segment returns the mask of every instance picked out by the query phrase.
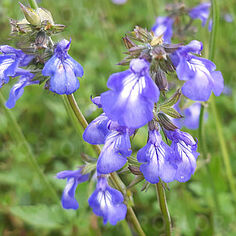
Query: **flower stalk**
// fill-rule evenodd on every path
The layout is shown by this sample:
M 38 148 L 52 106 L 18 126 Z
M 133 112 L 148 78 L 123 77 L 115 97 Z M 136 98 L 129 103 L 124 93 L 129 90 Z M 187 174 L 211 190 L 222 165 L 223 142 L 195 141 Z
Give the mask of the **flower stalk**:
M 170 236 L 171 234 L 171 227 L 172 229 L 171 222 L 171 218 L 168 209 L 165 193 L 165 191 L 161 182 L 159 181 L 156 185 L 156 190 L 159 201 L 159 205 L 161 210 L 162 215 L 165 226 L 165 234 L 166 236 Z
M 83 129 L 87 129 L 85 128 L 89 125 L 88 124 L 79 107 L 75 99 L 73 94 L 66 96 L 69 103 L 77 119 L 77 120 Z M 139 236 L 145 236 L 145 234 L 132 208 L 133 207 L 127 206 L 127 214 L 133 226 L 137 232 Z M 122 193 L 126 198 L 126 188 L 116 172 L 114 172 L 110 174 L 111 179 L 113 183 L 118 190 L 122 192 Z M 100 155 L 101 150 L 100 146 L 96 145 L 91 145 L 98 156 Z

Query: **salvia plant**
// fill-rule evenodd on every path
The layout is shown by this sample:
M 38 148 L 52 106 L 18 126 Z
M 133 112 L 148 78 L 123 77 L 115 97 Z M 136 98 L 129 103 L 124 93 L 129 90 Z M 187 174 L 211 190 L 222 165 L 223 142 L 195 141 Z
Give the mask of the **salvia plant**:
M 90 100 L 103 112 L 88 125 L 72 94 L 80 87 L 79 78 L 83 77 L 83 67 L 69 55 L 70 44 L 74 41 L 63 39 L 58 42 L 53 42 L 53 36 L 63 31 L 65 26 L 61 24 L 56 24 L 50 12 L 37 6 L 36 2 L 30 0 L 31 8 L 20 3 L 20 7 L 25 17 L 21 20 L 9 20 L 12 28 L 10 37 L 15 46 L 0 45 L 0 86 L 6 86 L 10 80 L 16 81 L 10 91 L 9 97 L 6 103 L 6 108 L 13 108 L 18 100 L 22 95 L 26 86 L 39 86 L 53 93 L 67 96 L 68 102 L 84 130 L 83 137 L 84 141 L 92 145 L 98 155 L 98 159 L 85 155 L 81 156 L 85 164 L 74 170 L 63 170 L 55 176 L 59 179 L 66 179 L 66 184 L 61 200 L 62 208 L 78 210 L 79 206 L 75 196 L 78 185 L 83 182 L 96 180 L 96 187 L 88 200 L 88 204 L 96 215 L 102 217 L 104 224 L 108 222 L 113 225 L 127 217 L 130 223 L 139 235 L 145 235 L 133 211 L 132 195 L 127 194 L 127 188 L 117 173 L 131 174 L 135 177 L 128 187 L 130 188 L 143 181 L 143 190 L 147 191 L 151 184 L 156 185 L 157 192 L 166 230 L 166 235 L 171 235 L 171 222 L 165 197 L 165 191 L 168 187 L 167 183 L 174 181 L 185 182 L 189 180 L 195 172 L 199 155 L 197 138 L 193 137 L 188 133 L 180 130 L 184 126 L 191 129 L 198 129 L 201 106 L 201 102 L 207 102 L 212 92 L 217 96 L 221 95 L 224 85 L 222 75 L 213 62 L 200 56 L 204 45 L 195 39 L 183 45 L 183 42 L 171 43 L 174 29 L 181 36 L 191 26 L 193 19 L 201 18 L 203 27 L 209 18 L 210 3 L 205 3 L 191 9 L 181 4 L 168 6 L 169 16 L 165 17 L 158 17 L 151 31 L 137 26 L 123 37 L 123 42 L 126 49 L 125 58 L 118 63 L 125 68 L 119 72 L 110 75 L 107 84 L 108 90 L 99 96 L 95 96 Z M 138 131 L 142 126 L 147 126 L 148 137 L 147 142 L 135 155 L 132 151 L 131 142 L 136 135 L 140 135 Z M 174 28 L 175 23 L 179 21 L 184 14 L 190 16 L 190 22 L 182 29 Z

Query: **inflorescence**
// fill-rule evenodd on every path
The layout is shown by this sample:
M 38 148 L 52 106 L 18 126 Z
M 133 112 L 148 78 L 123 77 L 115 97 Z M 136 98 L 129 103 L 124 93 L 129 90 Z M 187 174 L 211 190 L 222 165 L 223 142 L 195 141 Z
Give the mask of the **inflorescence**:
M 154 185 L 160 181 L 167 183 L 176 180 L 180 182 L 185 182 L 189 180 L 196 170 L 196 161 L 199 154 L 197 150 L 197 141 L 189 133 L 179 130 L 183 126 L 193 129 L 198 127 L 201 102 L 208 100 L 212 92 L 218 97 L 224 88 L 222 73 L 217 71 L 214 63 L 200 56 L 204 44 L 198 41 L 194 40 L 185 45 L 171 43 L 174 19 L 177 15 L 176 11 L 167 17 L 159 17 L 151 32 L 137 26 L 123 38 L 127 56 L 118 65 L 129 66 L 128 69 L 111 75 L 106 83 L 109 90 L 96 97 L 92 98 L 92 102 L 104 112 L 90 123 L 84 132 L 83 139 L 90 144 L 104 145 L 98 159 L 86 160 L 85 164 L 74 171 L 69 170 L 58 173 L 56 178 L 68 180 L 62 196 L 62 206 L 66 209 L 76 209 L 80 206 L 75 198 L 75 192 L 78 184 L 90 180 L 94 172 L 97 179 L 96 189 L 89 198 L 88 202 L 94 213 L 102 217 L 105 224 L 109 222 L 113 225 L 125 218 L 127 209 L 123 195 L 117 190 L 110 186 L 109 178 L 110 174 L 123 168 L 128 170 L 135 175 L 143 176 L 144 180 Z M 55 44 L 52 40 L 52 36 L 63 31 L 64 26 L 55 24 L 49 11 L 39 8 L 35 11 L 21 4 L 21 8 L 26 18 L 20 21 L 11 20 L 12 30 L 11 37 L 17 40 L 16 49 L 7 45 L 0 46 L 0 83 L 1 87 L 18 76 L 18 80 L 12 88 L 6 106 L 11 109 L 23 93 L 26 86 L 44 83 L 44 88 L 54 93 L 70 95 L 79 88 L 79 81 L 77 77 L 83 77 L 83 67 L 67 53 L 72 42 L 64 39 Z M 148 143 L 137 152 L 137 157 L 132 156 L 131 137 L 137 135 L 138 130 L 147 124 L 148 128 Z M 210 5 L 202 3 L 202 5 L 187 11 L 191 19 L 200 18 L 204 26 L 208 18 Z M 175 8 L 180 12 L 185 12 L 187 8 Z M 167 96 L 169 91 L 173 96 Z

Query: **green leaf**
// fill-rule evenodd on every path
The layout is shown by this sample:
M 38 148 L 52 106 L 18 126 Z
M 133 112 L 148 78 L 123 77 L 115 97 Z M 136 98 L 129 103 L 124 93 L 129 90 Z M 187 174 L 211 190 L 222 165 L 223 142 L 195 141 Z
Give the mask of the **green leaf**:
M 27 223 L 35 227 L 41 228 L 52 229 L 56 229 L 62 227 L 66 222 L 65 218 L 65 214 L 71 215 L 71 214 L 75 215 L 75 213 L 71 211 L 67 213 L 66 211 L 62 209 L 60 205 L 59 204 L 55 206 L 38 205 L 22 206 L 17 206 L 10 208 L 10 212 L 14 215 L 18 217 Z

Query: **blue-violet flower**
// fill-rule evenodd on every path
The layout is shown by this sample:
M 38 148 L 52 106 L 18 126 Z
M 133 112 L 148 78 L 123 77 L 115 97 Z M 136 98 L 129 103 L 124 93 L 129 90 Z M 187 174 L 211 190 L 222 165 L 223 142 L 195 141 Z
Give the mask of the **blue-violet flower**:
M 143 148 L 138 151 L 137 156 L 137 160 L 142 163 L 145 163 L 140 166 L 140 170 L 143 174 L 146 180 L 151 183 L 154 184 L 159 182 L 159 178 L 165 182 L 170 182 L 174 180 L 177 168 L 175 164 L 175 160 L 173 158 L 174 154 L 172 148 L 162 141 L 162 138 L 160 134 L 157 130 L 149 130 L 149 136 L 147 144 Z
M 0 56 L 0 87 L 2 87 L 2 85 L 8 83 L 9 81 L 9 76 L 14 77 L 18 76 L 16 74 L 19 69 L 20 66 L 25 66 L 29 64 L 29 63 L 33 58 L 33 56 L 27 55 L 26 54 L 21 51 L 23 50 L 13 48 L 13 47 L 7 45 L 4 45 L 0 46 L 0 52 L 2 53 Z
M 79 80 L 78 81 L 77 77 L 82 77 L 83 75 L 83 69 L 81 65 L 70 56 L 69 57 L 68 51 L 70 47 L 71 41 L 70 42 L 64 39 L 58 43 L 54 52 L 54 54 L 46 63 L 41 73 L 45 76 L 49 76 L 51 77 L 49 81 L 49 90 L 55 93 L 60 94 L 66 94 L 68 95 L 73 93 L 80 87 Z
M 129 136 L 129 132 L 124 130 L 123 132 L 112 130 L 106 137 L 104 146 L 99 156 L 97 164 L 97 169 L 98 173 L 103 174 L 108 174 L 118 170 L 124 166 L 127 161 L 127 157 L 131 155 L 132 152 L 131 147 Z
M 177 129 L 173 131 L 168 131 L 166 130 L 165 132 L 167 136 L 172 142 L 171 146 L 174 152 L 175 159 L 177 167 L 178 167 L 176 172 L 175 179 L 180 182 L 185 182 L 189 180 L 194 173 L 196 168 L 196 161 L 199 154 L 196 150 L 197 150 L 197 143 L 189 133 L 183 132 L 178 129 Z
M 210 12 L 211 3 L 202 3 L 193 8 L 189 11 L 189 16 L 193 19 L 200 19 L 202 22 L 202 26 L 206 26 L 205 25 L 209 16 Z
M 94 213 L 99 216 L 103 217 L 103 221 L 105 225 L 108 221 L 110 224 L 114 225 L 119 221 L 124 219 L 126 215 L 127 209 L 126 205 L 123 203 L 124 199 L 122 194 L 118 190 L 111 188 L 108 184 L 106 177 L 99 176 L 98 179 L 97 185 L 95 190 L 88 200 L 88 202 Z
M 80 169 L 74 171 L 68 170 L 60 172 L 57 174 L 57 178 L 60 179 L 67 179 L 67 183 L 63 193 L 62 196 L 61 202 L 64 209 L 74 209 L 74 210 L 78 209 L 79 205 L 76 199 L 75 198 L 75 192 L 78 185 L 80 183 L 87 181 L 89 178 L 89 174 L 82 175 L 82 168 L 78 168 Z
M 39 81 L 33 80 L 34 74 L 29 73 L 29 72 L 22 69 L 21 72 L 21 73 L 18 71 L 17 75 L 20 74 L 22 74 L 22 75 L 18 80 L 18 82 L 14 84 L 10 91 L 9 97 L 5 105 L 6 105 L 6 107 L 10 109 L 14 107 L 17 100 L 23 95 L 24 89 L 27 86 L 35 84 L 39 84 Z M 23 72 L 24 71 L 26 72 Z
M 149 74 L 149 63 L 142 59 L 133 59 L 130 63 L 130 69 L 122 72 L 116 73 L 111 75 L 108 81 L 107 85 L 111 90 L 101 94 L 101 101 L 103 109 L 106 114 L 111 120 L 116 121 L 121 125 L 131 128 L 138 128 L 144 125 L 153 118 L 153 111 L 154 103 L 158 101 L 159 95 L 159 90 L 151 78 Z
M 83 140 L 91 144 L 104 144 L 105 142 L 106 136 L 108 135 L 109 131 L 107 125 L 109 118 L 104 114 L 106 113 L 103 113 L 95 119 L 88 125 L 83 134 Z
M 173 18 L 169 17 L 170 16 L 164 17 L 160 16 L 156 18 L 156 21 L 153 27 L 152 28 L 153 33 L 154 31 L 155 36 L 159 36 L 163 35 L 163 39 L 165 43 L 169 43 L 171 42 L 171 38 L 173 33 L 172 26 L 174 22 Z
M 186 80 L 185 84 L 183 85 L 182 90 L 183 95 L 184 95 L 192 100 L 197 101 L 207 101 L 211 94 L 212 90 L 216 96 L 220 95 L 224 87 L 224 81 L 222 75 L 220 71 L 215 71 L 216 67 L 214 63 L 207 59 L 198 57 L 192 54 L 193 53 L 200 54 L 203 46 L 201 42 L 194 40 L 187 45 L 180 47 L 171 57 L 173 63 L 176 67 L 176 71 L 177 75 L 180 80 Z

